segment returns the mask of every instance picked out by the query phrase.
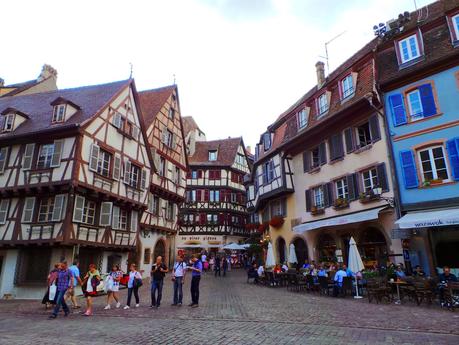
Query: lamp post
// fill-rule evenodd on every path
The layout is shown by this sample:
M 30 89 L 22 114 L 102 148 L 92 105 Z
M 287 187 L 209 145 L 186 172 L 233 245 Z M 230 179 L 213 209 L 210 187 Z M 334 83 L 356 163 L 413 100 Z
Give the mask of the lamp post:
M 382 194 L 382 188 L 380 187 L 375 187 L 377 188 L 373 188 L 373 191 L 374 195 L 379 197 L 379 199 L 386 201 L 389 205 L 389 206 L 393 208 L 395 204 L 395 200 L 394 197 L 383 197 Z

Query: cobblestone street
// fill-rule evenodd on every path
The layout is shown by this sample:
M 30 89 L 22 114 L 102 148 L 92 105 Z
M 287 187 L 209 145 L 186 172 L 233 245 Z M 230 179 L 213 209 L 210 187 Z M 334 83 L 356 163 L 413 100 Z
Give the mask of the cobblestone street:
M 369 304 L 367 299 L 357 301 L 351 298 L 339 299 L 312 294 L 291 292 L 283 288 L 273 289 L 246 284 L 245 272 L 232 270 L 227 277 L 215 278 L 210 275 L 204 276 L 201 282 L 200 307 L 195 309 L 184 306 L 180 308 L 170 306 L 172 285 L 168 277 L 165 283 L 162 305 L 158 310 L 149 309 L 149 286 L 142 286 L 140 308 L 127 310 L 115 309 L 103 311 L 105 297 L 96 298 L 95 315 L 89 319 L 75 313 L 66 318 L 60 317 L 55 320 L 47 320 L 48 313 L 38 301 L 0 301 L 0 344 L 165 344 L 378 344 L 459 344 L 459 314 L 441 310 L 437 306 L 419 307 L 408 305 Z M 185 285 L 185 304 L 189 303 L 189 278 Z M 125 301 L 126 290 L 122 290 L 122 301 Z

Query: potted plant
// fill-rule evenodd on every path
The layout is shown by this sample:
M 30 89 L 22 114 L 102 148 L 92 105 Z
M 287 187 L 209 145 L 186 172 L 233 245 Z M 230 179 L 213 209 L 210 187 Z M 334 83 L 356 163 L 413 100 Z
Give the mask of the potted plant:
M 348 199 L 344 198 L 337 198 L 334 202 L 334 208 L 337 209 L 345 208 L 349 206 L 349 202 Z
M 280 216 L 273 216 L 270 221 L 269 224 L 271 226 L 275 228 L 280 228 L 284 223 L 284 218 Z
M 323 207 L 312 206 L 311 209 L 311 214 L 314 215 L 319 215 L 324 213 L 325 211 Z
M 430 179 L 430 184 L 432 185 L 436 185 L 444 183 L 443 182 L 443 180 L 441 179 L 432 179 L 431 181 Z
M 360 202 L 365 203 L 372 202 L 370 201 L 378 200 L 380 199 L 380 195 L 375 194 L 373 191 L 374 190 L 368 190 L 370 191 L 360 193 L 359 198 Z

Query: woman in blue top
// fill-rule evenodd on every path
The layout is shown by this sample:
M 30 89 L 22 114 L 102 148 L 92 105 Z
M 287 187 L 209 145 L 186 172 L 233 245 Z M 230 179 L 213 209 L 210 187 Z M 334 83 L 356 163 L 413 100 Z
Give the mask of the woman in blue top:
M 140 287 L 142 284 L 142 278 L 141 274 L 137 271 L 136 272 L 136 267 L 135 263 L 130 265 L 130 270 L 128 284 L 128 293 L 127 304 L 124 308 L 125 310 L 130 308 L 131 299 L 133 293 L 136 301 L 136 306 L 134 307 L 138 308 L 139 306 L 139 296 L 138 291 Z

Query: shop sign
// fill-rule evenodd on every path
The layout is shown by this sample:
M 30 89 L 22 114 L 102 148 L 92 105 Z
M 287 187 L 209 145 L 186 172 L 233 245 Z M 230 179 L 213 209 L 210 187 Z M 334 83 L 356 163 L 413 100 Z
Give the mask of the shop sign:
M 394 239 L 403 239 L 410 238 L 412 235 L 412 230 L 410 229 L 393 229 L 391 232 L 391 238 Z
M 181 239 L 183 241 L 213 241 L 217 240 L 217 237 L 213 236 L 182 236 Z

